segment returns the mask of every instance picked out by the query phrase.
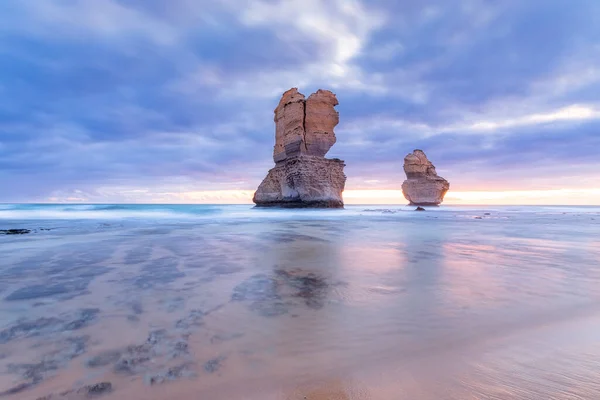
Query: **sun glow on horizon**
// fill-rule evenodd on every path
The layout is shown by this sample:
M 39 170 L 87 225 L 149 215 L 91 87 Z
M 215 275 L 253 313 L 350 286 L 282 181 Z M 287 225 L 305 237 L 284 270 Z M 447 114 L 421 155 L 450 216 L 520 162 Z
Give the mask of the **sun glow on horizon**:
M 526 190 L 486 191 L 482 190 L 472 191 L 450 191 L 445 195 L 444 204 L 453 205 L 600 205 L 600 189 L 551 189 L 549 190 Z M 403 195 L 401 190 L 348 190 L 343 193 L 345 204 L 403 204 L 407 202 Z
M 451 205 L 600 205 L 600 189 L 584 188 L 576 189 L 520 190 L 503 190 L 450 191 L 445 195 L 444 204 Z M 132 189 L 112 192 L 113 196 L 101 197 L 93 197 L 84 195 L 46 198 L 44 202 L 61 203 L 134 203 L 179 204 L 252 204 L 253 190 L 217 190 L 195 191 L 161 191 Z M 404 205 L 408 203 L 404 197 L 401 190 L 379 189 L 347 189 L 343 194 L 344 202 L 349 205 L 356 204 L 375 204 Z

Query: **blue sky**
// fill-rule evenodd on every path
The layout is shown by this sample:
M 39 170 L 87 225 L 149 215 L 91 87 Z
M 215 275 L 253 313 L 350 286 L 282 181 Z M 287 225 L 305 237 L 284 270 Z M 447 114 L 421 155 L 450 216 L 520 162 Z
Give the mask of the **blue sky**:
M 271 167 L 274 136 L 273 111 L 282 92 L 294 86 L 307 95 L 319 88 L 334 90 L 339 100 L 340 123 L 336 129 L 338 141 L 328 155 L 346 160 L 347 189 L 398 189 L 404 179 L 402 158 L 415 148 L 423 148 L 455 191 L 600 189 L 600 0 L 444 0 L 434 1 L 400 0 L 214 0 L 3 0 L 0 4 L 0 188 L 0 201 L 156 201 L 185 198 L 185 192 L 253 191 Z

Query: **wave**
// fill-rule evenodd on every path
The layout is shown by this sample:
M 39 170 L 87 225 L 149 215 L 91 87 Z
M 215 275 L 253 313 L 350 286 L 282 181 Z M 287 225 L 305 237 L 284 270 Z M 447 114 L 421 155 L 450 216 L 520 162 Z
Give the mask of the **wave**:
M 33 219 L 58 220 L 97 219 L 164 219 L 181 220 L 210 218 L 217 219 L 255 218 L 260 219 L 290 219 L 321 218 L 325 219 L 354 216 L 358 217 L 391 218 L 419 218 L 420 213 L 414 213 L 414 206 L 381 206 L 349 205 L 342 210 L 294 209 L 253 209 L 253 205 L 178 205 L 138 204 L 0 204 L 0 220 L 29 220 Z M 484 212 L 491 212 L 492 216 L 499 214 L 530 214 L 545 215 L 568 214 L 575 215 L 600 213 L 600 207 L 554 206 L 523 206 L 519 207 L 511 206 L 472 207 L 466 206 L 445 206 L 437 208 L 428 208 L 426 216 L 434 213 L 439 216 L 472 218 L 478 215 L 488 215 Z
M 16 220 L 33 219 L 64 219 L 68 220 L 77 219 L 118 219 L 129 218 L 162 219 L 169 218 L 174 219 L 213 215 L 219 214 L 223 211 L 215 207 L 176 205 L 131 205 L 87 204 L 83 205 L 77 204 L 24 204 L 20 205 L 0 205 L 0 219 Z
M 336 218 L 342 215 L 349 216 L 361 211 L 365 207 L 358 207 L 353 210 L 284 209 L 254 209 L 252 205 L 186 205 L 124 204 L 21 204 L 14 207 L 0 209 L 0 220 L 62 220 L 95 219 L 99 220 L 130 219 L 164 219 L 179 220 L 202 219 L 249 219 L 256 218 L 260 219 L 315 218 Z

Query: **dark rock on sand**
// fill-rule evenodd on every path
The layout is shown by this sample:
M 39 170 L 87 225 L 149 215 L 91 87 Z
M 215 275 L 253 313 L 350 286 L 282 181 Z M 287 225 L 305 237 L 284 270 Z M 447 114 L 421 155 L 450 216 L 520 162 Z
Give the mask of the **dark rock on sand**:
M 233 340 L 244 336 L 244 334 L 242 333 L 236 332 L 238 333 L 227 333 L 217 334 L 211 337 L 211 343 L 215 344 L 216 343 L 221 343 L 227 341 Z
M 180 339 L 182 340 L 178 340 L 173 343 L 173 349 L 170 355 L 171 358 L 177 358 L 183 355 L 189 354 L 189 346 L 186 340 Z
M 91 358 L 86 361 L 86 365 L 91 368 L 102 367 L 116 362 L 120 359 L 121 355 L 121 351 L 117 350 L 107 350 Z
M 11 395 L 16 394 L 28 389 L 34 385 L 34 383 L 30 382 L 25 382 L 19 384 L 4 391 L 0 392 L 0 397 L 10 396 Z M 45 400 L 45 398 L 41 398 L 41 400 Z
M 171 359 L 179 357 L 188 354 L 188 346 L 186 336 L 172 338 L 166 330 L 162 329 L 151 332 L 145 342 L 140 345 L 131 345 L 121 352 L 120 356 L 114 366 L 115 373 L 136 374 L 147 370 L 147 362 L 157 357 L 164 357 Z
M 59 364 L 54 360 L 44 360 L 37 363 L 9 364 L 7 367 L 9 373 L 20 375 L 27 382 L 19 384 L 22 388 L 21 390 L 39 383 L 54 372 L 59 369 Z
M 204 368 L 206 372 L 212 373 L 216 372 L 221 366 L 221 363 L 227 358 L 223 356 L 219 356 L 221 357 L 214 358 L 208 361 L 204 364 Z
M 154 345 L 162 341 L 167 337 L 167 333 L 166 329 L 161 329 L 159 330 L 151 331 L 148 336 L 146 343 L 153 345 Z
M 27 229 L 9 229 L 5 230 L 0 230 L 0 234 L 10 235 L 27 234 L 31 232 L 31 230 Z
M 329 285 L 326 281 L 326 279 L 314 273 L 310 272 L 307 273 L 301 270 L 277 270 L 276 272 L 285 278 L 287 283 L 300 291 L 296 294 L 302 297 L 317 297 L 323 295 L 324 290 L 328 289 Z
M 105 394 L 113 391 L 112 384 L 109 382 L 102 382 L 97 384 L 89 385 L 85 386 L 77 391 L 79 393 L 84 393 L 86 394 L 95 396 Z
M 135 315 L 139 315 L 143 313 L 143 309 L 142 305 L 139 301 L 135 301 L 130 304 L 130 306 L 132 311 Z
M 13 339 L 43 335 L 60 332 L 77 330 L 87 326 L 96 319 L 100 310 L 95 308 L 82 309 L 74 313 L 61 315 L 60 317 L 40 318 L 33 320 L 28 320 L 22 319 L 12 326 L 0 331 L 0 343 L 5 343 Z
M 273 317 L 283 315 L 288 313 L 289 309 L 292 304 L 279 301 L 274 302 L 270 301 L 255 301 L 249 305 L 250 310 L 255 312 L 262 316 L 269 317 Z
M 292 296 L 303 298 L 307 306 L 314 309 L 318 309 L 323 308 L 329 287 L 329 286 L 325 279 L 311 272 L 307 273 L 301 270 L 296 269 L 292 270 L 287 270 L 279 269 L 274 272 L 282 278 L 286 284 L 295 290 Z
M 203 319 L 206 314 L 201 310 L 191 310 L 189 314 L 185 317 L 177 321 L 175 325 L 176 328 L 179 329 L 187 330 L 193 327 L 198 327 L 204 324 Z
M 328 284 L 325 279 L 313 273 L 297 269 L 287 270 L 277 269 L 273 277 L 263 274 L 254 275 L 234 288 L 232 296 L 232 301 L 244 301 L 249 302 L 249 308 L 261 315 L 271 317 L 286 314 L 294 304 L 294 299 L 301 298 L 308 307 L 314 309 L 319 309 L 324 306 L 329 288 Z
M 189 378 L 197 376 L 193 368 L 193 364 L 188 362 L 177 366 L 171 367 L 163 371 L 153 374 L 146 375 L 145 382 L 150 385 L 159 384 L 169 381 L 173 381 L 182 378 Z
M 71 337 L 66 339 L 58 344 L 58 350 L 43 355 L 42 360 L 36 363 L 8 364 L 8 373 L 18 374 L 25 381 L 3 393 L 6 394 L 12 394 L 20 392 L 34 386 L 55 373 L 55 371 L 67 365 L 69 361 L 77 357 L 85 352 L 89 338 L 88 336 L 81 336 L 77 337 Z
M 211 267 L 208 271 L 211 276 L 228 275 L 243 271 L 243 268 L 239 266 L 235 265 L 230 265 L 222 264 L 224 265 L 219 265 Z
M 63 350 L 58 354 L 61 354 L 63 358 L 69 360 L 79 356 L 85 353 L 87 349 L 87 345 L 89 341 L 89 336 L 85 335 L 84 336 L 80 336 L 68 338 L 64 341 L 65 346 Z
M 86 326 L 91 322 L 95 320 L 101 309 L 95 308 L 85 308 L 87 309 L 82 309 L 77 312 L 76 317 L 66 323 L 63 328 L 65 331 L 76 330 L 80 329 Z
M 144 344 L 127 346 L 124 352 L 122 352 L 114 367 L 115 372 L 126 373 L 130 373 L 130 374 L 139 372 L 139 368 L 157 354 L 156 345 L 163 341 L 167 336 L 167 331 L 163 329 L 155 331 L 151 331 Z
M 147 344 L 142 345 L 136 345 L 128 346 L 115 364 L 114 367 L 114 371 L 118 373 L 133 374 L 139 372 L 144 363 L 150 361 L 152 353 L 152 346 Z
M 0 332 L 0 343 L 5 343 L 14 339 L 40 335 L 46 333 L 50 333 L 58 331 L 64 322 L 61 319 L 53 317 L 47 318 L 44 317 L 29 321 L 22 319 L 12 326 L 1 331 Z
M 38 400 L 56 400 L 60 399 L 69 400 L 78 400 L 83 399 L 94 398 L 113 392 L 113 387 L 111 382 L 101 382 L 96 384 L 88 385 L 84 386 L 76 390 L 71 390 L 63 392 L 59 394 L 53 394 L 36 399 Z
M 73 281 L 68 282 L 44 285 L 32 285 L 18 289 L 4 299 L 7 301 L 15 301 L 35 299 L 67 294 L 73 292 L 81 292 L 87 288 L 89 281 L 71 280 Z
M 277 243 L 291 243 L 299 240 L 319 242 L 327 242 L 327 240 L 317 237 L 307 235 L 291 233 L 283 231 L 273 232 L 262 236 L 273 241 Z

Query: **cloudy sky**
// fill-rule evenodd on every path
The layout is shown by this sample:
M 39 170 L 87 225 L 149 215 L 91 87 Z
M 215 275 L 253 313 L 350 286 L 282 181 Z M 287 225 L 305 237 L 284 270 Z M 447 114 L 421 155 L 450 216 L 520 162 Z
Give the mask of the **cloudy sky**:
M 451 185 L 448 201 L 483 202 L 600 203 L 600 0 L 243 0 L 1 0 L 0 11 L 0 201 L 175 202 L 246 202 L 271 166 L 274 137 L 273 110 L 282 92 L 294 86 L 307 95 L 322 87 L 337 93 L 341 123 L 336 128 L 337 142 L 328 155 L 346 160 L 347 201 L 400 200 L 398 189 L 403 181 L 402 158 L 416 147 L 424 150 Z

